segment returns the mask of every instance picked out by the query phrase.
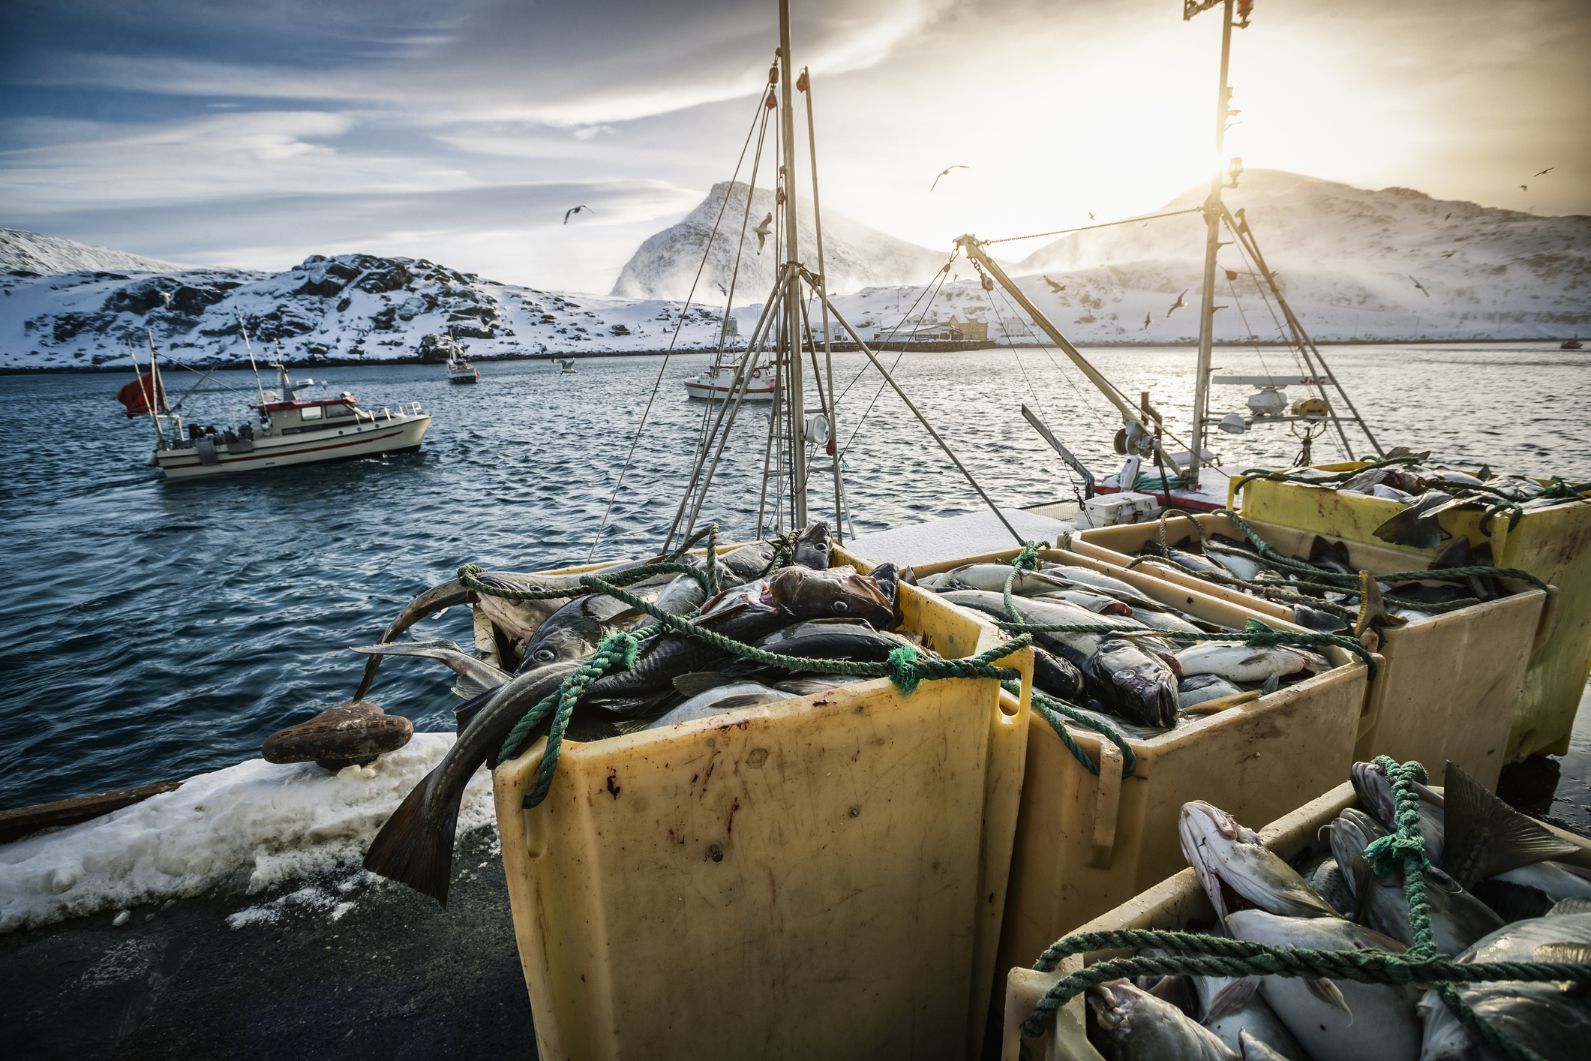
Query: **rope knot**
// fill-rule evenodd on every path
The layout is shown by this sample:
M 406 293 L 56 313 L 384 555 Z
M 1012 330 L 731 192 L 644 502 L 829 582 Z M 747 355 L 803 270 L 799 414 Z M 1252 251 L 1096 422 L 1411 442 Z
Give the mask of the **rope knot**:
M 626 670 L 634 668 L 639 648 L 639 641 L 634 634 L 620 631 L 609 635 L 598 646 L 598 654 L 606 659 L 609 667 L 616 666 Z
M 1376 876 L 1388 875 L 1401 869 L 1405 856 L 1411 854 L 1417 857 L 1422 868 L 1427 864 L 1423 839 L 1417 834 L 1412 835 L 1400 832 L 1380 837 L 1366 846 L 1364 856 Z
M 477 564 L 467 562 L 461 565 L 457 568 L 456 575 L 457 579 L 462 583 L 469 585 L 474 578 L 485 570 L 485 568 Z
M 891 651 L 885 661 L 890 681 L 904 695 L 909 695 L 915 691 L 921 680 L 920 662 L 923 658 L 913 645 L 902 645 Z
M 1039 566 L 1039 551 L 1044 547 L 1044 543 L 1033 541 L 1025 541 L 1022 548 L 1012 561 L 1013 569 L 1037 570 Z

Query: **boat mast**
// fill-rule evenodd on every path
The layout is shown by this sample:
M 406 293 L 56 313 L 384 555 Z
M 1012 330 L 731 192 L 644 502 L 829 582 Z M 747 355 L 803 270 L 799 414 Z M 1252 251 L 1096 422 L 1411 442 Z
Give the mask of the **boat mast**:
M 146 338 L 151 355 L 150 372 L 150 413 L 157 439 L 157 449 L 169 448 L 161 424 L 161 417 L 169 414 L 165 399 L 164 390 L 159 376 L 157 352 L 152 333 L 152 329 L 146 324 Z
M 248 332 L 240 311 L 234 308 L 234 312 L 239 324 L 241 333 L 245 343 L 251 368 L 256 381 L 259 398 L 259 402 L 261 409 L 267 403 Z
M 788 346 L 782 355 L 788 358 L 784 381 L 789 417 L 791 520 L 795 530 L 804 527 L 807 523 L 803 375 L 800 352 L 802 339 L 800 333 L 802 300 L 797 231 L 794 112 L 792 98 L 792 73 L 789 0 L 779 0 L 780 120 L 784 168 L 783 181 L 785 239 L 787 272 L 784 305 L 784 328 Z
M 1216 114 L 1215 145 L 1215 165 L 1209 194 L 1203 207 L 1207 231 L 1203 275 L 1199 344 L 1194 399 L 1191 450 L 1187 473 L 1188 486 L 1197 487 L 1203 459 L 1211 368 L 1215 282 L 1223 210 L 1222 191 L 1224 179 L 1224 139 L 1229 118 L 1230 88 L 1228 84 L 1229 59 L 1235 0 L 1184 0 L 1184 17 L 1185 21 L 1219 3 L 1223 11 L 1222 39 Z M 1242 28 L 1246 28 L 1252 0 L 1241 0 Z

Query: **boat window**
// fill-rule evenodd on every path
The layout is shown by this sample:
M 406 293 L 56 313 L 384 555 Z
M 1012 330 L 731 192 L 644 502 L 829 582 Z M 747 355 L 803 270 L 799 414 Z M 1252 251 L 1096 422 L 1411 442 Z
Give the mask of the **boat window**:
M 343 405 L 324 406 L 326 418 L 348 417 L 353 415 L 353 411 L 349 406 Z
M 318 406 L 309 406 L 300 409 L 300 418 L 305 421 L 318 420 L 322 418 L 322 407 Z

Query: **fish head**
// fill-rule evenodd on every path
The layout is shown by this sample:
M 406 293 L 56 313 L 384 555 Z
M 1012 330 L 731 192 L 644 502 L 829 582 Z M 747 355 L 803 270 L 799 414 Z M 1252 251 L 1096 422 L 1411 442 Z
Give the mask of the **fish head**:
M 1265 847 L 1257 833 L 1241 824 L 1231 814 L 1197 799 L 1185 804 L 1179 817 L 1179 838 L 1184 855 L 1197 876 L 1218 916 L 1224 919 L 1235 910 L 1258 908 L 1280 916 L 1317 917 L 1340 916 L 1282 859 Z
M 1087 1000 L 1101 1030 L 1109 1034 L 1116 1033 L 1131 1021 L 1134 1012 L 1146 993 L 1126 979 L 1119 979 L 1091 987 L 1087 993 Z
M 895 612 L 894 605 L 875 580 L 847 566 L 820 571 L 791 565 L 781 570 L 769 580 L 763 593 L 763 602 L 801 618 L 842 617 L 863 619 L 878 629 L 890 630 L 894 626 Z
M 817 521 L 807 525 L 796 538 L 791 561 L 794 565 L 817 570 L 824 570 L 829 567 L 833 543 L 829 525 L 824 521 Z

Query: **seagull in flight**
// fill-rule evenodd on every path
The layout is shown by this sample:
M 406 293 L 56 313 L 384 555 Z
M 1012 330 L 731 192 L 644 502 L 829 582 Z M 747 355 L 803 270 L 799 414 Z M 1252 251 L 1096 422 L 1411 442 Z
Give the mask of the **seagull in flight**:
M 1550 166 L 1532 175 L 1534 177 L 1538 177 L 1546 174 L 1554 170 L 1555 166 Z
M 931 194 L 935 189 L 940 179 L 949 174 L 952 170 L 961 169 L 968 169 L 972 167 L 962 164 L 953 164 L 940 171 L 936 176 L 930 187 Z
M 1422 283 L 1411 275 L 1407 276 L 1419 291 L 1428 298 L 1430 297 L 1429 292 L 1424 287 Z
M 1177 310 L 1184 307 L 1186 304 L 1185 299 L 1188 289 L 1184 289 L 1177 297 L 1173 304 L 1166 312 L 1167 319 Z
M 757 237 L 758 241 L 758 253 L 760 254 L 764 247 L 766 240 L 770 233 L 773 220 L 773 215 L 771 211 L 765 215 L 763 220 L 753 230 Z
M 1440 256 L 1443 258 L 1451 258 L 1457 252 L 1453 248 L 1444 252 L 1442 252 Z
M 563 223 L 566 226 L 572 216 L 581 212 L 591 210 L 589 206 L 581 204 L 567 210 L 564 216 Z
M 1045 274 L 1043 278 L 1053 292 L 1058 293 L 1063 292 L 1067 288 L 1065 284 L 1056 282 Z
M 1144 321 L 1141 330 L 1147 330 L 1152 321 L 1152 314 L 1146 311 Z
M 1093 221 L 1097 220 L 1095 212 L 1089 211 L 1088 214 L 1089 221 Z

